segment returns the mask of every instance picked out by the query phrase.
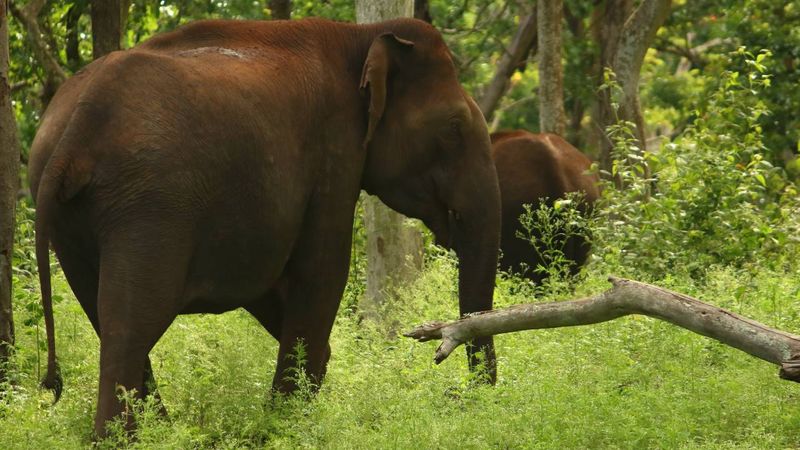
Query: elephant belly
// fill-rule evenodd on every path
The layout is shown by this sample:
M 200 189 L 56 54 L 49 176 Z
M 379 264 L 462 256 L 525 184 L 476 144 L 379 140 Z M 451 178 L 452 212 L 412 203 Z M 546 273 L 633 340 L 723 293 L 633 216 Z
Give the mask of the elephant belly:
M 237 215 L 225 220 L 217 220 L 199 227 L 198 234 L 187 281 L 184 313 L 218 313 L 244 306 L 265 295 L 271 289 L 283 272 L 301 225 L 298 219 L 268 220 L 251 211 L 247 216 Z

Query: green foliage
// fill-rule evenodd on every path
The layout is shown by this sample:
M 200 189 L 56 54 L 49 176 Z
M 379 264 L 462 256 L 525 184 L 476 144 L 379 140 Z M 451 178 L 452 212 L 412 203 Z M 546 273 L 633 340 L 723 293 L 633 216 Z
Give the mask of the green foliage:
M 354 315 L 339 314 L 331 341 L 333 354 L 325 382 L 313 399 L 268 395 L 278 344 L 243 310 L 226 314 L 181 316 L 150 353 L 169 419 L 160 418 L 154 401 L 129 402 L 139 426 L 135 442 L 126 437 L 120 423 L 112 425 L 112 436 L 98 448 L 519 448 L 682 447 L 784 448 L 797 446 L 800 409 L 793 397 L 794 385 L 777 379 L 775 367 L 728 347 L 655 320 L 635 317 L 593 326 L 534 331 L 497 336 L 500 384 L 493 388 L 473 384 L 462 349 L 438 367 L 431 360 L 436 343 L 421 344 L 362 326 Z M 14 362 L 16 386 L 0 404 L 0 448 L 83 448 L 90 446 L 98 376 L 98 340 L 59 271 L 55 273 L 55 290 L 67 299 L 56 306 L 57 341 L 66 387 L 61 402 L 51 407 L 52 395 L 38 389 L 33 336 L 21 334 Z M 666 276 L 658 284 L 697 296 L 757 320 L 789 330 L 800 328 L 800 273 L 795 265 L 791 270 L 709 269 L 703 283 L 678 275 Z M 391 315 L 406 327 L 430 319 L 457 318 L 456 262 L 448 253 L 430 257 L 422 277 L 402 292 Z M 578 297 L 606 289 L 605 272 L 591 270 L 574 296 Z M 500 280 L 495 304 L 503 306 L 532 301 L 526 292 L 511 293 L 505 288 L 510 280 Z M 22 321 L 29 312 L 17 304 L 15 313 Z M 21 285 L 36 283 L 33 277 Z
M 769 89 L 771 78 L 766 69 L 769 51 L 754 55 L 741 48 L 730 56 L 732 65 L 749 68 L 745 71 L 724 71 L 707 96 L 696 104 L 694 123 L 675 141 L 666 145 L 656 154 L 641 154 L 633 138 L 631 124 L 623 123 L 611 127 L 608 134 L 614 142 L 612 174 L 623 189 L 618 189 L 611 183 L 605 185 L 598 245 L 607 251 L 603 258 L 626 267 L 635 268 L 658 278 L 674 268 L 701 275 L 710 264 L 732 265 L 781 263 L 781 255 L 792 255 L 798 250 L 798 213 L 800 209 L 796 187 L 788 180 L 785 173 L 765 159 L 761 123 L 769 114 L 761 93 Z M 646 163 L 653 170 L 653 179 L 643 178 Z
M 791 177 L 796 181 L 800 173 L 797 163 L 798 147 L 800 140 L 800 124 L 797 113 L 800 108 L 800 90 L 796 89 L 800 81 L 800 36 L 796 24 L 800 16 L 800 0 L 777 2 L 769 0 L 693 1 L 682 2 L 675 8 L 660 37 L 661 43 L 656 47 L 672 49 L 661 56 L 677 63 L 677 59 L 670 53 L 681 48 L 689 48 L 711 42 L 718 44 L 696 56 L 696 71 L 711 80 L 718 79 L 725 70 L 744 72 L 749 71 L 746 60 L 740 59 L 729 62 L 726 53 L 741 46 L 751 49 L 770 49 L 774 56 L 764 62 L 766 70 L 773 75 L 771 89 L 762 91 L 760 99 L 771 113 L 770 117 L 762 121 L 762 137 L 766 150 L 763 156 L 774 164 L 786 167 Z
M 545 291 L 552 291 L 558 286 L 563 286 L 565 282 L 569 280 L 575 269 L 575 263 L 565 256 L 565 250 L 572 241 L 591 241 L 591 218 L 585 215 L 586 207 L 583 193 L 574 192 L 568 194 L 565 198 L 552 201 L 542 198 L 536 208 L 528 204 L 523 205 L 525 210 L 520 217 L 521 230 L 517 231 L 516 237 L 528 242 L 538 257 L 537 266 L 528 269 L 546 277 L 543 286 Z M 555 290 L 560 293 L 567 293 L 563 291 Z

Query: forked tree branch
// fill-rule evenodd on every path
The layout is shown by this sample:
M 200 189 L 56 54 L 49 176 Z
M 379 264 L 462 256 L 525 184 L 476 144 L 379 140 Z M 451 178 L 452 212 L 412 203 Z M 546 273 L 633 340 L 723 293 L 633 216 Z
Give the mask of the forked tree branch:
M 527 304 L 472 315 L 453 322 L 437 322 L 421 325 L 404 335 L 422 341 L 441 339 L 443 343 L 436 349 L 435 360 L 437 364 L 445 360 L 454 349 L 474 338 L 529 329 L 551 328 L 594 324 L 633 314 L 640 314 L 663 320 L 716 340 L 781 367 L 779 376 L 784 379 L 800 382 L 800 336 L 773 329 L 755 321 L 714 306 L 709 305 L 691 297 L 637 281 L 611 277 L 612 288 L 604 293 L 584 299 L 560 302 Z
M 537 35 L 537 16 L 535 7 L 532 12 L 520 19 L 520 25 L 509 47 L 504 52 L 497 65 L 497 69 L 493 78 L 484 91 L 478 102 L 480 108 L 487 120 L 493 115 L 501 99 L 509 87 L 509 79 L 531 52 L 536 43 Z

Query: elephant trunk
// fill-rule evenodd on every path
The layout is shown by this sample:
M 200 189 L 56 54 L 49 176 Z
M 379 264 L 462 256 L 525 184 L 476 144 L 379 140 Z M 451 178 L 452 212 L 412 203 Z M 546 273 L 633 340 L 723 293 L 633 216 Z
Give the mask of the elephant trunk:
M 457 230 L 454 248 L 459 260 L 459 299 L 460 313 L 463 315 L 492 309 L 500 238 L 500 195 L 493 163 L 489 160 L 480 178 L 485 179 L 470 179 L 470 186 L 476 188 L 462 191 L 475 193 L 468 209 L 450 214 L 459 216 L 450 219 L 456 221 L 451 228 Z M 489 336 L 473 340 L 467 347 L 468 364 L 471 370 L 479 369 L 484 380 L 492 384 L 496 383 L 496 359 L 493 344 L 493 338 Z

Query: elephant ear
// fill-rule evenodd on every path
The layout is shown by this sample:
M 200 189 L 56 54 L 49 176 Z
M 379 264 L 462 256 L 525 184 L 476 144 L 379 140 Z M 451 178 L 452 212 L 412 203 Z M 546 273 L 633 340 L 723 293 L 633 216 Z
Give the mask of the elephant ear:
M 392 33 L 384 33 L 374 39 L 369 49 L 367 57 L 363 67 L 360 85 L 362 92 L 369 90 L 369 119 L 367 133 L 363 144 L 365 148 L 371 140 L 385 110 L 386 105 L 388 78 L 391 70 L 396 66 L 396 62 L 401 52 L 412 48 L 415 43 L 400 38 Z

